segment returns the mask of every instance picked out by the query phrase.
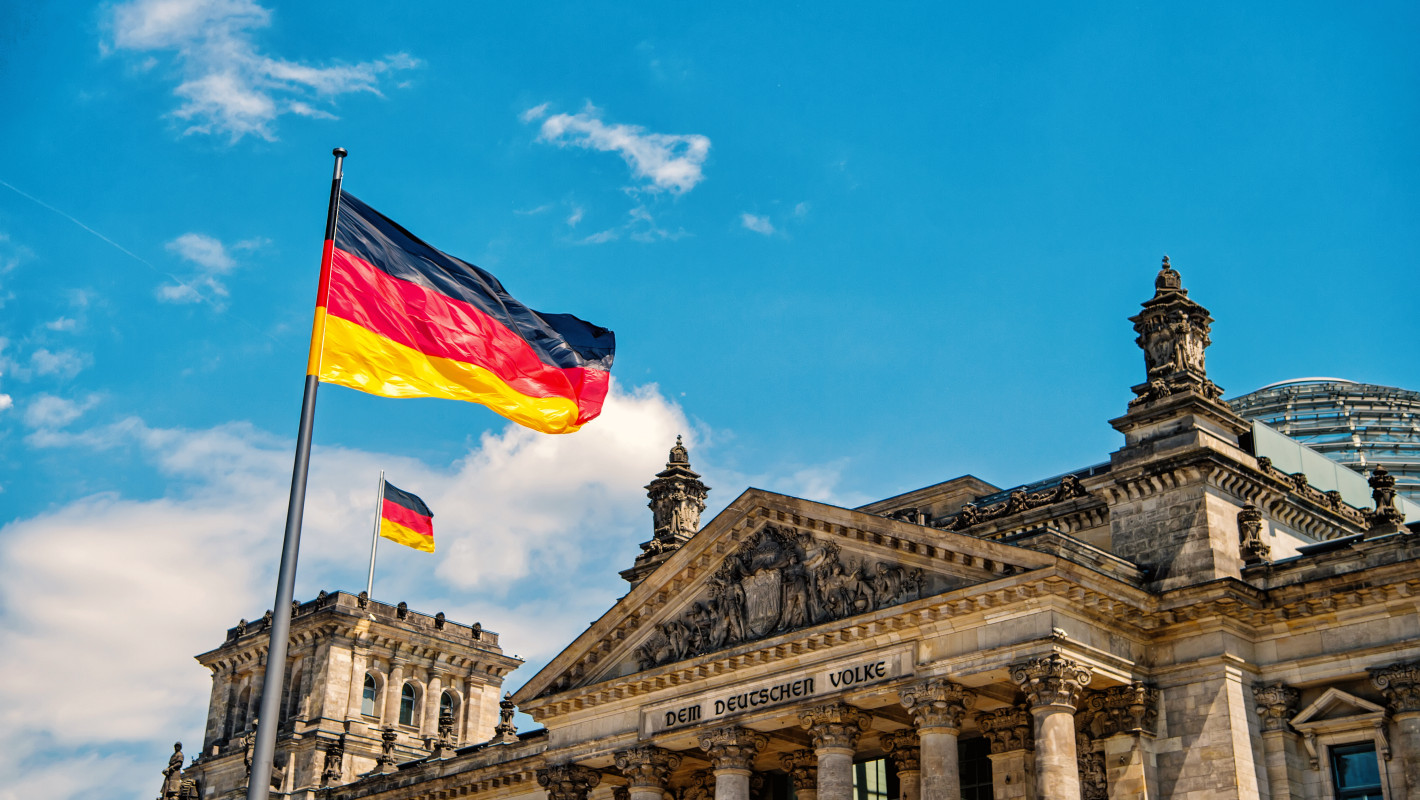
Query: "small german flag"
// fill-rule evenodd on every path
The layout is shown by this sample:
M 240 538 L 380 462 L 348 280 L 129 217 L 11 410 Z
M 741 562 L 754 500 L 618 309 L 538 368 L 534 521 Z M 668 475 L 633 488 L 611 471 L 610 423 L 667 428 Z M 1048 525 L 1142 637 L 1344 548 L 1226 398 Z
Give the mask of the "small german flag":
M 383 500 L 381 508 L 380 535 L 385 538 L 422 551 L 435 552 L 435 546 L 432 525 L 432 513 L 422 499 L 415 495 L 404 491 L 386 482 L 383 487 Z

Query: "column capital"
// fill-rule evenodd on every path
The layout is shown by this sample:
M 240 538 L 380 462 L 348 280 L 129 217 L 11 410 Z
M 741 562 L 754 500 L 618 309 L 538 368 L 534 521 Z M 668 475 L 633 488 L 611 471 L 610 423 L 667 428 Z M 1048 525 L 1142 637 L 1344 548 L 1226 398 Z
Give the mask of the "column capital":
M 975 717 L 976 723 L 989 743 L 991 754 L 1000 754 L 1020 750 L 1034 749 L 1033 722 L 1029 709 L 1023 704 L 979 713 Z
M 817 789 L 817 757 L 813 750 L 807 749 L 802 749 L 781 755 L 780 762 L 784 770 L 788 773 L 796 792 L 800 792 Z
M 537 783 L 545 789 L 549 800 L 586 800 L 588 793 L 600 783 L 601 774 L 595 770 L 572 763 L 568 763 L 536 770 Z
M 1397 663 L 1370 671 L 1371 682 L 1384 696 L 1393 713 L 1399 714 L 1420 712 L 1420 662 Z
M 918 730 L 933 728 L 943 728 L 959 730 L 964 714 L 975 703 L 975 695 L 964 687 L 943 678 L 930 678 L 903 688 L 899 692 L 902 704 L 911 714 Z
M 1032 710 L 1053 706 L 1067 708 L 1073 712 L 1076 708 L 1081 690 L 1091 682 L 1092 674 L 1088 668 L 1073 660 L 1056 653 L 1011 666 L 1011 678 L 1026 695 Z
M 1255 710 L 1261 719 L 1263 731 L 1288 731 L 1291 718 L 1296 715 L 1300 692 L 1279 682 L 1271 685 L 1254 686 L 1252 692 L 1256 703 Z
M 715 770 L 730 769 L 749 771 L 752 761 L 768 742 L 767 737 L 754 731 L 734 726 L 729 726 L 710 730 L 700 735 L 699 740 L 700 747 L 710 756 Z
M 835 703 L 810 708 L 800 712 L 800 725 L 811 733 L 815 749 L 828 748 L 839 748 L 854 749 L 861 734 L 871 726 L 871 716 L 857 708 L 843 703 Z
M 681 764 L 682 758 L 680 754 L 647 744 L 614 753 L 614 763 L 617 768 L 627 779 L 629 786 L 636 788 L 648 788 L 663 789 L 668 775 Z
M 1159 690 L 1148 686 L 1141 681 L 1135 681 L 1125 686 L 1111 687 L 1090 694 L 1085 700 L 1090 716 L 1090 728 L 1096 737 L 1106 737 L 1123 733 L 1157 735 L 1157 729 Z
M 880 743 L 891 759 L 897 772 L 918 772 L 921 768 L 920 750 L 919 739 L 915 730 L 909 728 L 897 732 L 881 734 Z

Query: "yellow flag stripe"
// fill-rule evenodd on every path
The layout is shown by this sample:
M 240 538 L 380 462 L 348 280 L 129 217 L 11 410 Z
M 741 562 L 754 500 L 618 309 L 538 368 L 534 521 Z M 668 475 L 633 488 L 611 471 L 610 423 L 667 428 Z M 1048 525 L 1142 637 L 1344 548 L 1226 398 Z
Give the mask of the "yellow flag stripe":
M 393 521 L 382 518 L 380 528 L 380 535 L 385 538 L 421 551 L 435 552 L 434 536 L 420 533 Z
M 572 400 L 560 397 L 531 397 L 516 391 L 488 369 L 468 363 L 422 353 L 339 317 L 325 316 L 324 346 L 319 378 L 322 382 L 336 384 L 384 397 L 437 397 L 485 404 L 501 415 L 522 425 L 547 433 L 568 433 L 578 430 L 579 409 Z

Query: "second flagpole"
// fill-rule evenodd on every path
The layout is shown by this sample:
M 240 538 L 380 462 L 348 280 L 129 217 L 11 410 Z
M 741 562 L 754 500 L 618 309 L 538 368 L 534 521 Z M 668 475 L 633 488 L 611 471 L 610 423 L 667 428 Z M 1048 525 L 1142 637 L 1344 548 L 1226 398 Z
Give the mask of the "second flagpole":
M 317 300 L 300 419 L 287 517 L 278 577 L 278 583 L 269 631 L 269 639 L 259 712 L 256 733 L 246 795 L 249 800 L 268 800 L 276 736 L 280 721 L 280 707 L 288 647 L 294 586 L 307 480 L 321 352 L 324 336 L 325 314 L 334 237 L 339 213 L 343 160 L 347 153 L 342 147 L 332 150 L 335 160 Z
M 385 485 L 384 470 L 381 470 L 379 480 L 373 527 L 371 552 L 366 593 L 367 597 L 373 598 L 373 577 L 376 561 L 376 554 L 383 511 L 383 501 Z

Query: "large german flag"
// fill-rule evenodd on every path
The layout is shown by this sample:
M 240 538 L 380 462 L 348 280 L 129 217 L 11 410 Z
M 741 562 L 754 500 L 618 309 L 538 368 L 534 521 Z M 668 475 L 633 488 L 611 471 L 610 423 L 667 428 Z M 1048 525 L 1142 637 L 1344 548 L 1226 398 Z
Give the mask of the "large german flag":
M 307 368 L 323 382 L 342 385 L 385 397 L 437 397 L 477 402 L 522 425 L 547 433 L 570 433 L 599 414 L 607 392 L 615 345 L 613 332 L 568 314 L 539 313 L 512 298 L 494 276 L 475 266 L 438 251 L 348 193 L 342 192 L 334 240 L 327 242 L 316 319 L 317 331 L 323 330 L 318 355 Z
M 432 513 L 422 499 L 385 482 L 382 488 L 383 495 L 380 524 L 380 536 L 410 547 L 428 552 L 435 552 L 432 524 Z

